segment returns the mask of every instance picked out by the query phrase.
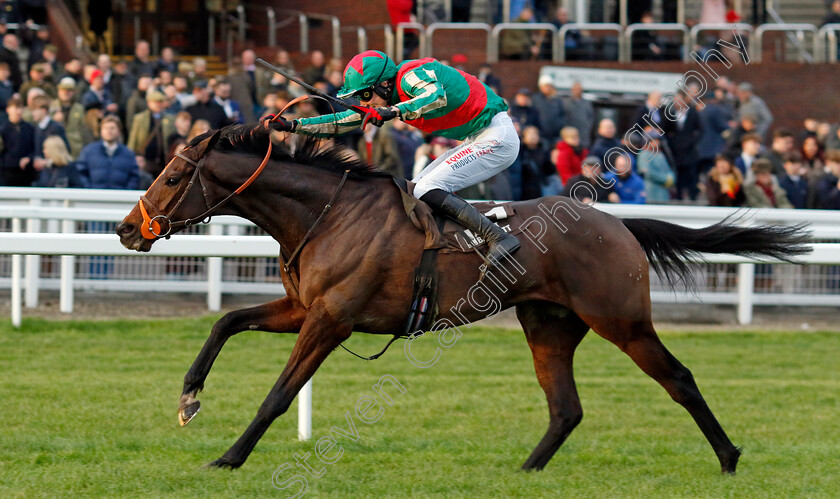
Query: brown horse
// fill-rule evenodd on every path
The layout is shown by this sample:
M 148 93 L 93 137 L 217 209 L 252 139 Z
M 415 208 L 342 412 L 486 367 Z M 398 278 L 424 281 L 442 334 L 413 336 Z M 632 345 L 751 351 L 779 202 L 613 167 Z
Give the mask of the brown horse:
M 414 275 L 425 237 L 407 219 L 399 193 L 389 176 L 373 171 L 336 148 L 321 150 L 311 141 L 302 142 L 294 155 L 275 153 L 257 178 L 254 173 L 268 147 L 269 135 L 261 128 L 242 125 L 211 132 L 195 139 L 165 170 L 116 230 L 124 247 L 147 252 L 156 239 L 212 215 L 236 215 L 252 221 L 280 243 L 280 257 L 288 269 L 282 274 L 287 296 L 264 305 L 228 313 L 218 321 L 185 378 L 179 409 L 180 422 L 185 425 L 199 410 L 196 397 L 226 340 L 245 329 L 299 334 L 285 368 L 242 437 L 211 466 L 239 468 L 273 420 L 285 412 L 305 382 L 311 378 L 325 358 L 355 331 L 389 335 L 402 329 L 410 304 Z M 699 252 L 759 255 L 784 259 L 809 251 L 807 234 L 797 227 L 735 227 L 724 223 L 696 230 L 654 220 L 617 218 L 567 198 L 555 197 L 513 204 L 517 212 L 531 220 L 515 259 L 488 273 L 484 284 L 494 283 L 499 308 L 515 307 L 533 355 L 537 378 L 548 399 L 549 425 L 546 433 L 522 468 L 542 469 L 579 422 L 583 414 L 573 378 L 572 361 L 576 347 L 590 329 L 618 346 L 690 413 L 718 456 L 723 472 L 734 473 L 740 452 L 731 442 L 705 402 L 690 373 L 661 343 L 651 322 L 648 264 L 671 280 L 691 277 L 685 259 Z M 439 255 L 439 320 L 453 327 L 488 316 L 487 298 L 476 299 L 482 261 L 476 253 L 446 253 Z

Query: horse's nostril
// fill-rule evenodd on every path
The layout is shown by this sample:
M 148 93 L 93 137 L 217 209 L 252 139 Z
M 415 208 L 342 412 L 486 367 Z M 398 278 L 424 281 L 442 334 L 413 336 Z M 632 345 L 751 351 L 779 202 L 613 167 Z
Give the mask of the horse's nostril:
M 124 223 L 120 223 L 115 230 L 118 236 L 124 237 L 132 234 L 135 230 L 135 226 L 132 224 Z

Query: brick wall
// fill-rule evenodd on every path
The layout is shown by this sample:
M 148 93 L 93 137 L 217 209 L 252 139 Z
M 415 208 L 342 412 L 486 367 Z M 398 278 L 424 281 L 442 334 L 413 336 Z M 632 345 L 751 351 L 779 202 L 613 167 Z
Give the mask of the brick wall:
M 279 9 L 286 9 L 300 11 L 308 13 L 318 13 L 336 16 L 341 20 L 342 24 L 351 25 L 367 25 L 380 24 L 389 22 L 389 18 L 385 0 L 350 1 L 344 0 L 291 1 L 286 0 L 256 0 L 248 4 L 272 6 Z

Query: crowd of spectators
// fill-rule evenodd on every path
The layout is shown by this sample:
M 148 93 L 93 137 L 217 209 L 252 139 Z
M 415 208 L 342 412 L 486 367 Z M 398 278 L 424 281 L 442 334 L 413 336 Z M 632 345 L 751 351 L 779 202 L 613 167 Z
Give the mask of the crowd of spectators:
M 637 110 L 629 126 L 644 133 L 620 134 L 615 120 L 604 118 L 595 125 L 592 103 L 582 98 L 583 88 L 577 82 L 566 96 L 559 96 L 545 76 L 537 82 L 538 91 L 533 94 L 528 88 L 519 89 L 512 100 L 510 113 L 523 132 L 520 159 L 508 172 L 511 186 L 522 186 L 511 191 L 512 199 L 559 193 L 570 194 L 577 180 L 585 180 L 594 186 L 599 201 L 630 203 L 683 203 L 734 206 L 824 209 L 838 209 L 840 194 L 840 125 L 808 119 L 797 133 L 783 128 L 772 128 L 774 118 L 765 102 L 757 95 L 749 82 L 736 83 L 722 76 L 714 87 L 701 96 L 699 87 L 692 85 L 671 97 L 652 91 Z M 561 102 L 562 111 L 558 112 L 550 103 Z M 539 178 L 539 189 L 527 184 Z M 535 135 L 528 136 L 528 129 L 534 129 Z
M 754 94 L 752 86 L 745 82 L 738 85 L 722 77 L 713 97 L 704 102 L 705 108 L 698 111 L 701 117 L 710 113 L 715 118 L 703 120 L 702 136 L 713 135 L 716 140 L 701 143 L 718 145 L 706 151 L 714 156 L 711 164 L 701 161 L 697 163 L 697 173 L 707 178 L 698 185 L 705 193 L 709 205 L 792 208 L 803 209 L 838 209 L 840 166 L 840 134 L 839 126 L 810 119 L 805 120 L 801 131 L 796 132 L 783 128 L 777 128 L 771 132 L 773 117 L 763 100 Z M 730 125 L 725 129 L 715 124 L 720 116 Z
M 595 196 L 577 195 L 582 200 L 594 197 L 601 202 L 642 203 L 682 203 L 733 206 L 826 209 L 840 209 L 840 126 L 808 119 L 798 133 L 782 128 L 772 129 L 774 118 L 765 102 L 757 95 L 749 82 L 736 83 L 722 76 L 713 88 L 702 95 L 695 84 L 674 95 L 664 96 L 659 92 L 651 92 L 635 112 L 628 128 L 636 133 L 620 134 L 615 120 L 605 118 L 594 124 L 592 103 L 582 98 L 583 88 L 577 82 L 567 96 L 559 96 L 547 76 L 537 82 L 537 93 L 525 87 L 518 90 L 510 104 L 510 114 L 523 133 L 521 157 L 507 173 L 510 186 L 522 186 L 511 191 L 511 198 L 520 199 L 558 193 L 572 195 L 577 182 L 588 181 Z M 559 101 L 562 111 L 552 106 Z M 538 188 L 528 184 L 539 180 Z
M 577 181 L 589 182 L 599 202 L 636 203 L 682 203 L 764 207 L 835 208 L 838 196 L 838 176 L 833 159 L 840 149 L 839 127 L 807 119 L 803 132 L 796 134 L 783 129 L 772 129 L 773 114 L 747 81 L 737 84 L 723 76 L 704 96 L 694 84 L 672 97 L 653 91 L 635 113 L 631 124 L 646 133 L 630 135 L 630 143 L 613 119 L 605 118 L 596 122 L 593 105 L 578 82 L 562 96 L 547 75 L 537 80 L 535 89 L 519 88 L 509 103 L 509 112 L 522 139 L 519 159 L 505 172 L 460 194 L 468 198 L 529 199 L 545 195 L 570 194 Z M 410 178 L 456 143 L 440 137 L 427 136 L 398 120 L 337 139 L 358 152 L 361 158 L 394 175 Z M 313 55 L 310 70 L 298 72 L 312 83 L 322 82 L 324 90 L 334 93 L 341 84 L 338 61 L 331 70 L 318 53 Z M 476 76 L 500 94 L 503 81 L 494 74 L 492 65 L 482 65 Z M 278 103 L 284 103 L 301 91 L 284 81 L 285 87 L 278 94 Z M 292 116 L 308 116 L 321 111 L 308 104 L 292 107 Z M 677 117 L 668 118 L 676 109 Z
M 0 23 L 0 186 L 78 187 L 128 189 L 147 188 L 172 157 L 198 134 L 230 124 L 254 121 L 266 111 L 276 112 L 286 94 L 276 93 L 286 88 L 286 83 L 255 67 L 255 53 L 247 49 L 232 65 L 228 75 L 212 78 L 203 59 L 180 60 L 172 48 L 164 47 L 157 58 L 151 57 L 149 43 L 141 40 L 137 45 L 133 57 L 114 60 L 104 53 L 88 64 L 75 58 L 59 62 L 57 48 L 49 43 L 49 28 L 28 23 L 15 32 L 10 32 Z M 289 59 L 282 52 L 277 56 L 280 64 Z
M 527 60 L 550 60 L 552 56 L 552 41 L 550 32 L 543 30 L 506 30 L 501 33 L 499 55 L 504 59 Z M 618 39 L 614 36 L 609 36 L 598 39 L 591 37 L 588 33 L 573 29 L 568 31 L 562 42 L 568 60 L 615 59 L 618 54 Z M 517 2 L 511 4 L 511 22 L 522 24 L 544 23 L 553 25 L 558 31 L 565 25 L 574 22 L 567 8 L 559 6 L 550 12 L 542 2 L 537 2 L 537 8 L 533 8 L 529 3 Z

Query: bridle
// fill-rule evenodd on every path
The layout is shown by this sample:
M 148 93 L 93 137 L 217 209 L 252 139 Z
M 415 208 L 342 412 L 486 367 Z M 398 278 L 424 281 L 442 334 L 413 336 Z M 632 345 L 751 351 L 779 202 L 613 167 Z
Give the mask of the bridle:
M 193 175 L 183 194 L 174 207 L 166 215 L 144 195 L 140 197 L 139 206 L 143 220 L 141 228 L 141 234 L 145 239 L 152 240 L 170 237 L 173 228 L 186 228 L 196 223 L 208 223 L 212 213 L 226 204 L 230 199 L 239 194 L 252 184 L 261 173 L 267 164 L 272 152 L 272 143 L 269 139 L 266 155 L 258 168 L 241 186 L 215 205 L 211 206 L 208 198 L 208 194 L 200 173 L 206 154 L 197 162 L 177 152 L 164 171 L 178 158 L 183 160 L 194 167 Z M 207 210 L 200 215 L 180 221 L 172 222 L 170 217 L 181 205 L 190 191 L 197 178 L 201 186 Z M 278 113 L 265 123 L 266 128 L 273 121 L 280 117 L 288 108 L 308 98 L 305 94 L 292 100 Z M 157 219 L 161 219 L 168 226 L 164 233 Z M 154 211 L 155 215 L 150 217 L 145 205 L 149 205 Z M 162 171 L 158 178 L 164 176 Z
M 208 196 L 208 192 L 201 175 L 201 169 L 204 163 L 206 155 L 197 162 L 177 152 L 167 168 L 174 162 L 176 158 L 183 160 L 194 167 L 192 176 L 186 188 L 173 208 L 166 214 L 147 198 L 145 194 L 140 197 L 139 206 L 143 221 L 141 228 L 141 235 L 148 240 L 156 240 L 162 238 L 169 238 L 174 229 L 186 228 L 197 223 L 208 223 L 212 213 L 226 204 L 235 196 L 239 194 L 252 184 L 262 172 L 267 164 L 272 152 L 272 146 L 270 141 L 266 155 L 257 169 L 243 184 L 219 202 L 211 206 Z M 196 180 L 200 183 L 207 210 L 197 216 L 178 221 L 172 221 L 171 217 L 185 200 Z M 166 229 L 164 231 L 161 223 L 165 224 Z M 163 177 L 162 173 L 158 178 Z M 150 210 L 153 216 L 149 214 Z
M 208 154 L 206 154 L 196 161 L 177 152 L 164 171 L 169 167 L 176 158 L 183 160 L 194 167 L 191 179 L 175 206 L 166 214 L 147 198 L 145 194 L 141 196 L 138 204 L 143 220 L 141 227 L 141 235 L 148 240 L 156 240 L 162 238 L 169 238 L 174 229 L 186 228 L 197 223 L 209 223 L 212 213 L 226 204 L 235 196 L 241 193 L 257 179 L 264 169 L 270 159 L 272 151 L 272 144 L 270 140 L 267 151 L 260 165 L 246 181 L 222 200 L 211 206 L 207 190 L 201 175 L 201 169 Z M 172 222 L 171 217 L 182 204 L 191 190 L 197 179 L 201 187 L 207 209 L 198 216 Z M 350 172 L 349 168 L 344 173 L 339 184 L 319 216 L 312 225 L 284 264 L 284 269 L 287 273 L 299 253 L 330 210 L 338 195 L 345 184 Z M 292 101 L 279 113 L 272 118 L 269 123 L 281 115 L 284 110 L 309 96 L 302 96 Z M 161 222 L 166 225 L 166 231 L 162 229 Z M 162 172 L 157 179 L 164 177 Z

